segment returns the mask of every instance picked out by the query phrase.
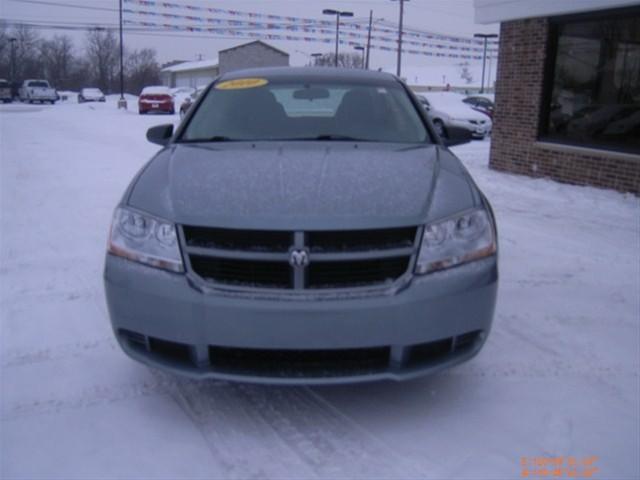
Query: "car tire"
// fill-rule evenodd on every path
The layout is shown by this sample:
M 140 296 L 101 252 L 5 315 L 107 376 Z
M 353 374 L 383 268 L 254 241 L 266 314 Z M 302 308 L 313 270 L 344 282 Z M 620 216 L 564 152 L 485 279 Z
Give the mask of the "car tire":
M 432 122 L 437 134 L 442 138 L 447 138 L 447 132 L 443 122 L 439 119 L 437 119 Z
M 169 114 L 173 115 L 175 114 L 175 110 L 176 109 L 172 108 L 169 113 Z
M 139 110 L 139 114 L 142 115 L 146 114 L 146 112 L 142 110 Z

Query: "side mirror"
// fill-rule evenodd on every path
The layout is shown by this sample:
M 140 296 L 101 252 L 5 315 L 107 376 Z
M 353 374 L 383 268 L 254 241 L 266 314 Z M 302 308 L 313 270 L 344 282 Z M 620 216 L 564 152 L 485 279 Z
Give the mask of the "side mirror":
M 165 124 L 153 127 L 152 127 L 147 130 L 146 137 L 149 142 L 163 146 L 166 146 L 169 142 L 173 134 L 173 124 Z
M 459 127 L 449 126 L 447 129 L 447 136 L 443 140 L 444 144 L 448 147 L 467 143 L 472 140 L 472 133 L 469 129 Z

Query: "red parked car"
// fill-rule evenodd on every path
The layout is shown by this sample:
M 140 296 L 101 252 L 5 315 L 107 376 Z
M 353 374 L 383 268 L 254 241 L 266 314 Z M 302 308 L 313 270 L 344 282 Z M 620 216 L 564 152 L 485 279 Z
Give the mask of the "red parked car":
M 145 114 L 149 112 L 159 112 L 163 113 L 174 114 L 175 112 L 174 100 L 168 87 L 160 86 L 150 86 L 144 88 L 141 93 L 138 100 L 139 114 Z

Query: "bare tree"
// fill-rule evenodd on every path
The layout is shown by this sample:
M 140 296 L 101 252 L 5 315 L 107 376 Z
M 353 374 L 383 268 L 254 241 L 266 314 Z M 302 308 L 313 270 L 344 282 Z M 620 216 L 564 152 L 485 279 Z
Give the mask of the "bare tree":
M 469 69 L 469 63 L 470 62 L 466 61 L 459 64 L 457 65 L 460 69 L 460 76 L 467 84 L 471 84 L 473 81 L 473 76 Z
M 40 54 L 39 50 L 40 38 L 36 31 L 29 27 L 22 25 L 17 25 L 7 34 L 11 38 L 16 38 L 15 55 L 16 72 L 15 73 L 16 81 L 21 81 L 27 78 L 41 77 L 43 73 L 43 69 L 40 60 Z
M 0 78 L 6 79 L 10 78 L 10 53 L 11 47 L 9 39 L 10 37 L 5 26 L 0 24 Z
M 91 82 L 107 93 L 115 89 L 115 81 L 117 77 L 119 52 L 116 37 L 112 30 L 93 29 L 88 32 L 86 38 L 86 47 L 87 62 L 89 66 Z
M 153 49 L 140 49 L 127 54 L 125 64 L 126 87 L 129 92 L 137 94 L 146 86 L 160 83 L 160 68 L 156 58 L 156 51 Z
M 71 38 L 66 35 L 55 35 L 52 39 L 40 41 L 40 54 L 45 76 L 50 82 L 58 88 L 70 88 L 70 79 L 75 61 L 73 53 L 73 44 Z

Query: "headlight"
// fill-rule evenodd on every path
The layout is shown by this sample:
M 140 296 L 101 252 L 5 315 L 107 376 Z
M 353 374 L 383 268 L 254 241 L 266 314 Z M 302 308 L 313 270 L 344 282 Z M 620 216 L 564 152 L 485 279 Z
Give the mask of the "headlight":
M 426 225 L 424 232 L 419 255 L 415 270 L 417 274 L 424 274 L 458 265 L 494 254 L 496 249 L 493 227 L 486 210 L 475 210 L 446 220 Z
M 114 213 L 108 246 L 108 253 L 155 267 L 177 272 L 183 272 L 184 270 L 177 239 L 176 229 L 174 224 L 165 221 L 145 214 L 124 208 L 117 208 Z

